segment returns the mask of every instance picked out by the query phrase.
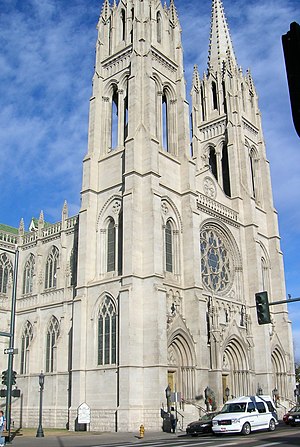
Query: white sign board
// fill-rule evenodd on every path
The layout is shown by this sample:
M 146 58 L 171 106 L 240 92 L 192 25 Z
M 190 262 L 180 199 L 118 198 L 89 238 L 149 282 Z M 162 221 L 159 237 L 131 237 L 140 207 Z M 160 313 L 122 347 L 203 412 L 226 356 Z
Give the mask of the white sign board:
M 80 424 L 90 424 L 91 415 L 91 411 L 89 406 L 85 403 L 83 403 L 77 408 L 78 422 Z

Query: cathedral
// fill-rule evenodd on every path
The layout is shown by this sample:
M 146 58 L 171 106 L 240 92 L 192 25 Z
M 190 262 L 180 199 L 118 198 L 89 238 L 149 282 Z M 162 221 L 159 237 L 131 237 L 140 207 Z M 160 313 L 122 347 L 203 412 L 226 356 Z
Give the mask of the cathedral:
M 79 425 L 78 410 L 83 404 L 91 411 L 87 429 L 106 431 L 136 431 L 142 423 L 146 430 L 161 430 L 161 411 L 176 405 L 179 424 L 183 429 L 205 409 L 220 408 L 229 396 L 267 394 L 276 398 L 279 409 L 289 405 L 295 385 L 291 324 L 285 304 L 271 306 L 271 324 L 258 325 L 254 293 L 267 290 L 270 302 L 286 296 L 277 215 L 273 202 L 269 163 L 266 154 L 257 94 L 250 71 L 243 73 L 236 60 L 222 1 L 212 0 L 207 72 L 201 77 L 195 64 L 189 102 L 186 95 L 180 20 L 174 0 L 165 3 L 160 0 L 104 0 L 97 27 L 96 56 L 90 103 L 87 152 L 83 160 L 81 203 L 78 215 L 68 216 L 68 202 L 64 202 L 60 222 L 48 223 L 42 212 L 26 229 L 22 219 L 18 229 L 0 223 L 0 301 L 1 331 L 9 331 L 12 290 L 16 287 L 16 315 L 14 345 L 19 351 L 12 360 L 22 398 L 12 397 L 12 418 L 16 426 L 38 426 L 39 374 L 44 371 L 43 426 L 74 429 Z M 0 370 L 7 369 L 7 356 L 3 355 L 9 339 L 0 336 Z M 16 256 L 18 252 L 17 272 L 14 266 Z M 1 407 L 5 407 L 5 399 L 0 398 Z

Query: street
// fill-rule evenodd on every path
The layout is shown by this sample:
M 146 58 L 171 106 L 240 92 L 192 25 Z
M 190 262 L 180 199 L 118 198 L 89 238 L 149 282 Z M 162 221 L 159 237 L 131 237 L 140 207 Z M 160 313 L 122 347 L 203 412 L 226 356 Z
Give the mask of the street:
M 159 447 L 166 446 L 191 447 L 195 446 L 212 447 L 242 446 L 249 447 L 271 447 L 275 446 L 290 447 L 300 446 L 300 427 L 289 427 L 281 426 L 271 433 L 267 431 L 252 433 L 248 436 L 236 435 L 224 435 L 220 436 L 206 435 L 202 435 L 194 438 L 181 433 L 174 434 L 161 432 L 157 433 L 149 433 L 146 430 L 144 439 L 139 439 L 138 433 L 103 433 L 99 434 L 81 433 L 79 434 L 75 433 L 59 436 L 45 436 L 44 438 L 26 437 L 16 437 L 10 445 L 18 447 L 112 447 L 129 447 L 139 445 L 147 447 Z

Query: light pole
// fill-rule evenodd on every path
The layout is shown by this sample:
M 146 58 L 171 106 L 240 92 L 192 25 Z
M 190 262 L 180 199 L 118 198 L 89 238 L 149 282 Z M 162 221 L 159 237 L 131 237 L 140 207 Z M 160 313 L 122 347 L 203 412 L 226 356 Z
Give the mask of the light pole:
M 39 425 L 37 430 L 36 437 L 44 437 L 44 434 L 42 426 L 42 403 L 44 384 L 45 376 L 42 371 L 41 372 L 39 375 L 40 394 L 39 416 Z
M 7 375 L 6 409 L 6 428 L 8 432 L 8 437 L 10 440 L 11 424 L 11 415 L 12 381 L 13 362 L 14 352 L 15 319 L 16 311 L 16 305 L 17 283 L 18 266 L 19 252 L 17 245 L 14 251 L 6 248 L 1 247 L 1 251 L 8 252 L 15 256 L 14 262 L 13 277 L 12 298 L 11 305 L 10 332 L 0 332 L 0 336 L 4 336 L 9 337 L 8 362 Z

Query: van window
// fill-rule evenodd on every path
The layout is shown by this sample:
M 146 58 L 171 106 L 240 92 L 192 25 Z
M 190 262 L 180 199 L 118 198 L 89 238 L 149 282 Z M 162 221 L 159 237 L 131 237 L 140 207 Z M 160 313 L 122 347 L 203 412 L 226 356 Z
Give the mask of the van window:
M 246 410 L 247 404 L 242 402 L 243 403 L 237 403 L 225 404 L 221 411 L 221 413 L 230 413 L 245 412 Z
M 258 402 L 256 403 L 257 407 L 259 413 L 266 413 L 266 408 L 263 402 Z
M 255 411 L 255 406 L 253 402 L 249 402 L 248 405 L 248 409 L 246 410 L 250 413 Z

